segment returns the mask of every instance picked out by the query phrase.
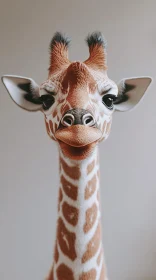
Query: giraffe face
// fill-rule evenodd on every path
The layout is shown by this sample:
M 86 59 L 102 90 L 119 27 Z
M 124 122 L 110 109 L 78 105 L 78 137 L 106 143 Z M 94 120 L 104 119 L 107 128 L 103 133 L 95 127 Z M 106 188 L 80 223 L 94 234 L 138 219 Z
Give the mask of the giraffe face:
M 67 157 L 75 159 L 83 159 L 89 156 L 95 145 L 101 141 L 107 139 L 110 132 L 113 110 L 123 111 L 127 111 L 133 108 L 142 98 L 151 82 L 151 77 L 143 77 L 123 79 L 117 86 L 113 81 L 108 78 L 107 74 L 106 55 L 105 40 L 100 32 L 94 33 L 87 37 L 87 42 L 90 54 L 89 58 L 83 62 L 70 62 L 68 58 L 68 50 L 69 40 L 60 33 L 57 32 L 52 39 L 50 46 L 50 63 L 48 79 L 39 87 L 31 78 L 7 75 L 3 76 L 2 80 L 11 97 L 17 105 L 26 110 L 31 111 L 40 111 L 44 114 L 47 131 L 50 138 L 58 142 L 59 146 Z
M 40 96 L 45 100 L 43 110 L 47 132 L 51 139 L 58 141 L 65 154 L 67 152 L 68 156 L 75 157 L 77 156 L 72 154 L 73 149 L 78 151 L 80 158 L 81 150 L 83 155 L 87 156 L 92 147 L 99 142 L 107 138 L 110 132 L 112 117 L 114 110 L 114 105 L 113 103 L 118 94 L 118 89 L 116 84 L 108 78 L 106 71 L 99 72 L 81 62 L 72 62 L 67 68 L 55 75 L 51 75 L 49 79 L 42 84 L 40 88 Z

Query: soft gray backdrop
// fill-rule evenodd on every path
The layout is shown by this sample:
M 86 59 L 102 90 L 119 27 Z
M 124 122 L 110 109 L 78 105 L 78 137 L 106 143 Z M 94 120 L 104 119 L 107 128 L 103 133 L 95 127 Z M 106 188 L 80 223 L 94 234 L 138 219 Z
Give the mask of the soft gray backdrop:
M 89 52 L 83 40 L 88 33 L 100 29 L 108 40 L 108 55 L 109 77 L 116 81 L 124 77 L 144 75 L 149 75 L 155 78 L 156 68 L 156 1 L 119 0 L 115 1 L 71 0 L 37 0 L 1 0 L 0 17 L 0 74 L 16 74 L 31 77 L 39 83 L 43 82 L 47 77 L 47 71 L 49 59 L 48 47 L 51 38 L 56 30 L 69 33 L 73 41 L 69 57 L 74 60 L 83 60 L 87 58 Z M 19 108 L 12 102 L 1 82 L 0 87 L 0 280 L 25 280 L 29 279 L 40 280 L 44 279 L 52 263 L 52 251 L 55 233 L 58 181 L 58 166 L 57 149 L 55 145 L 46 134 L 42 113 L 29 113 Z M 129 113 L 115 113 L 111 135 L 107 141 L 100 146 L 103 235 L 109 279 L 114 280 L 147 280 L 156 279 L 156 145 L 156 86 L 154 81 L 143 101 L 137 109 Z

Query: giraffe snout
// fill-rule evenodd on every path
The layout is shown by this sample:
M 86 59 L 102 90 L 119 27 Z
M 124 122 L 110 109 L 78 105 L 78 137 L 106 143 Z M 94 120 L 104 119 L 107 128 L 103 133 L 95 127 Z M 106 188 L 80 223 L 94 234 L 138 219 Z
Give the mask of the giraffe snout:
M 72 109 L 66 112 L 62 118 L 61 121 L 60 126 L 69 127 L 67 126 L 78 125 L 82 125 L 92 127 L 96 127 L 96 122 L 91 112 L 88 111 L 88 110 L 76 108 L 77 109 Z

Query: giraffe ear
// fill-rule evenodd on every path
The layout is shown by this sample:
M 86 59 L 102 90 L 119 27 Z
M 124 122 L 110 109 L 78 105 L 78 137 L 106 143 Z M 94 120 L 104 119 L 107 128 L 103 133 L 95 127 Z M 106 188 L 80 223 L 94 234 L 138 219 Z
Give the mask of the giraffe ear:
M 42 103 L 40 99 L 39 92 L 39 86 L 30 78 L 18 76 L 5 75 L 2 77 L 2 81 L 6 88 L 9 94 L 15 103 L 22 108 L 29 111 L 36 111 L 41 109 L 42 107 Z
M 130 110 L 139 103 L 139 102 L 143 97 L 148 87 L 152 81 L 152 78 L 148 77 L 137 77 L 135 78 L 129 78 L 121 80 L 118 86 L 118 90 L 119 90 L 117 99 L 116 100 L 114 103 L 115 107 L 116 110 L 121 111 L 126 111 Z

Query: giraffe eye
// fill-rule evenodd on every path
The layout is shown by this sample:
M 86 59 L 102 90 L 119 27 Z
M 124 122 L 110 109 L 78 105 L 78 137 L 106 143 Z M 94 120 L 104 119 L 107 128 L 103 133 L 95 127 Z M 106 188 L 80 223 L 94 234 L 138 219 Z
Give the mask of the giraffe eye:
M 116 96 L 115 95 L 107 94 L 103 96 L 102 99 L 103 104 L 109 109 L 112 110 L 113 108 L 114 101 L 116 100 Z
M 55 100 L 54 96 L 50 95 L 43 95 L 40 97 L 43 105 L 43 109 L 46 110 L 47 110 L 52 106 L 55 101 Z

